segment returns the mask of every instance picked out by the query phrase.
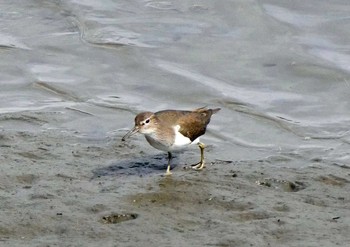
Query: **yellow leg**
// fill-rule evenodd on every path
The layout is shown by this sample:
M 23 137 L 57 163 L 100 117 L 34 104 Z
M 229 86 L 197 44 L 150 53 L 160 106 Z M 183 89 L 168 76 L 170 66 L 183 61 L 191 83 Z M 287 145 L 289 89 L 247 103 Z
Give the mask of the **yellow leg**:
M 170 171 L 171 165 L 172 155 L 169 151 L 168 153 L 168 164 L 167 169 L 165 175 L 171 175 L 172 173 Z
M 204 151 L 205 145 L 203 143 L 199 142 L 198 145 L 200 149 L 201 155 L 201 159 L 199 163 L 192 165 L 192 169 L 198 170 L 202 170 L 205 166 L 204 159 Z

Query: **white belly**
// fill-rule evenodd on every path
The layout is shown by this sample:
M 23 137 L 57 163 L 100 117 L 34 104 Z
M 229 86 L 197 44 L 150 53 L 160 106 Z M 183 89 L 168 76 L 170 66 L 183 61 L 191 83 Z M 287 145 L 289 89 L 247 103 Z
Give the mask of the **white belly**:
M 185 148 L 192 144 L 197 144 L 199 141 L 199 137 L 195 140 L 193 142 L 188 138 L 183 135 L 179 132 L 180 126 L 178 126 L 178 125 L 174 127 L 175 134 L 175 138 L 173 144 L 172 142 L 158 141 L 151 135 L 146 135 L 146 138 L 150 145 L 157 149 L 169 152 L 170 151 L 180 150 Z

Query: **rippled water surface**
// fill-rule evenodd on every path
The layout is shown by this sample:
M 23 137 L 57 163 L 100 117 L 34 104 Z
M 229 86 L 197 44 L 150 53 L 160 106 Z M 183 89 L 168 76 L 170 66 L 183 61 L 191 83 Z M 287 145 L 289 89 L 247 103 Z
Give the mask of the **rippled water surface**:
M 250 1 L 113 1 L 72 0 L 68 1 L 15 1 L 5 0 L 0 3 L 0 117 L 13 119 L 0 124 L 0 129 L 28 129 L 34 131 L 53 128 L 74 130 L 81 135 L 90 138 L 102 139 L 113 136 L 117 141 L 133 123 L 134 114 L 144 110 L 154 111 L 171 108 L 178 109 L 190 109 L 203 106 L 221 107 L 222 111 L 213 117 L 208 133 L 203 140 L 214 147 L 211 158 L 236 160 L 258 158 L 290 157 L 292 161 L 281 165 L 305 166 L 315 157 L 342 164 L 349 162 L 350 84 L 350 6 L 348 0 L 276 1 L 272 0 Z M 56 121 L 48 121 L 37 130 L 22 116 L 29 112 L 56 114 Z M 146 143 L 140 142 L 140 149 L 152 150 Z

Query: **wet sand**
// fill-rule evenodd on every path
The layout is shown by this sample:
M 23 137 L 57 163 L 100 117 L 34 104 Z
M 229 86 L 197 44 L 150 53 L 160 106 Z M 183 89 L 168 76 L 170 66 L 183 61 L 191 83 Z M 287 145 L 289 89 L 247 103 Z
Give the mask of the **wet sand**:
M 163 176 L 166 168 L 166 154 L 156 151 L 149 153 L 142 150 L 149 150 L 144 139 L 139 136 L 125 143 L 119 141 L 123 133 L 119 133 L 101 140 L 88 139 L 77 132 L 48 129 L 37 131 L 19 131 L 2 129 L 0 133 L 1 152 L 0 199 L 0 246 L 7 246 L 284 246 L 347 246 L 350 240 L 350 202 L 349 198 L 350 184 L 350 166 L 333 163 L 329 164 L 320 157 L 296 159 L 302 168 L 287 168 L 291 158 L 277 153 L 260 160 L 221 160 L 215 154 L 217 147 L 208 145 L 206 152 L 208 165 L 202 172 L 184 169 L 199 158 L 199 151 L 195 149 L 176 155 L 172 176 Z M 34 129 L 46 122 L 53 121 L 52 114 L 27 113 L 13 115 L 9 114 L 0 120 L 1 126 L 10 121 L 13 126 L 25 123 Z

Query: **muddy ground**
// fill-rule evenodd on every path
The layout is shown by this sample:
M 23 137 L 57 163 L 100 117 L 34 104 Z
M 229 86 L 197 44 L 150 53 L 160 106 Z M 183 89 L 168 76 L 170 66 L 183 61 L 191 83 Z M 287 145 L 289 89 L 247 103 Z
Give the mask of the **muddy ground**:
M 302 168 L 288 168 L 290 157 L 274 154 L 265 159 L 257 160 L 221 160 L 215 156 L 215 146 L 210 146 L 206 149 L 207 163 L 205 170 L 199 172 L 184 168 L 199 157 L 199 151 L 195 148 L 175 156 L 172 176 L 164 176 L 166 165 L 166 155 L 156 150 L 150 153 L 143 151 L 148 144 L 140 137 L 124 143 L 119 140 L 124 133 L 118 132 L 103 139 L 90 139 L 75 131 L 42 128 L 48 116 L 38 114 L 2 115 L 1 126 L 17 126 L 25 122 L 33 127 L 23 131 L 1 129 L 0 134 L 0 209 L 0 246 L 233 246 L 346 246 L 350 241 L 350 170 L 348 165 L 327 162 L 320 157 L 296 158 Z

